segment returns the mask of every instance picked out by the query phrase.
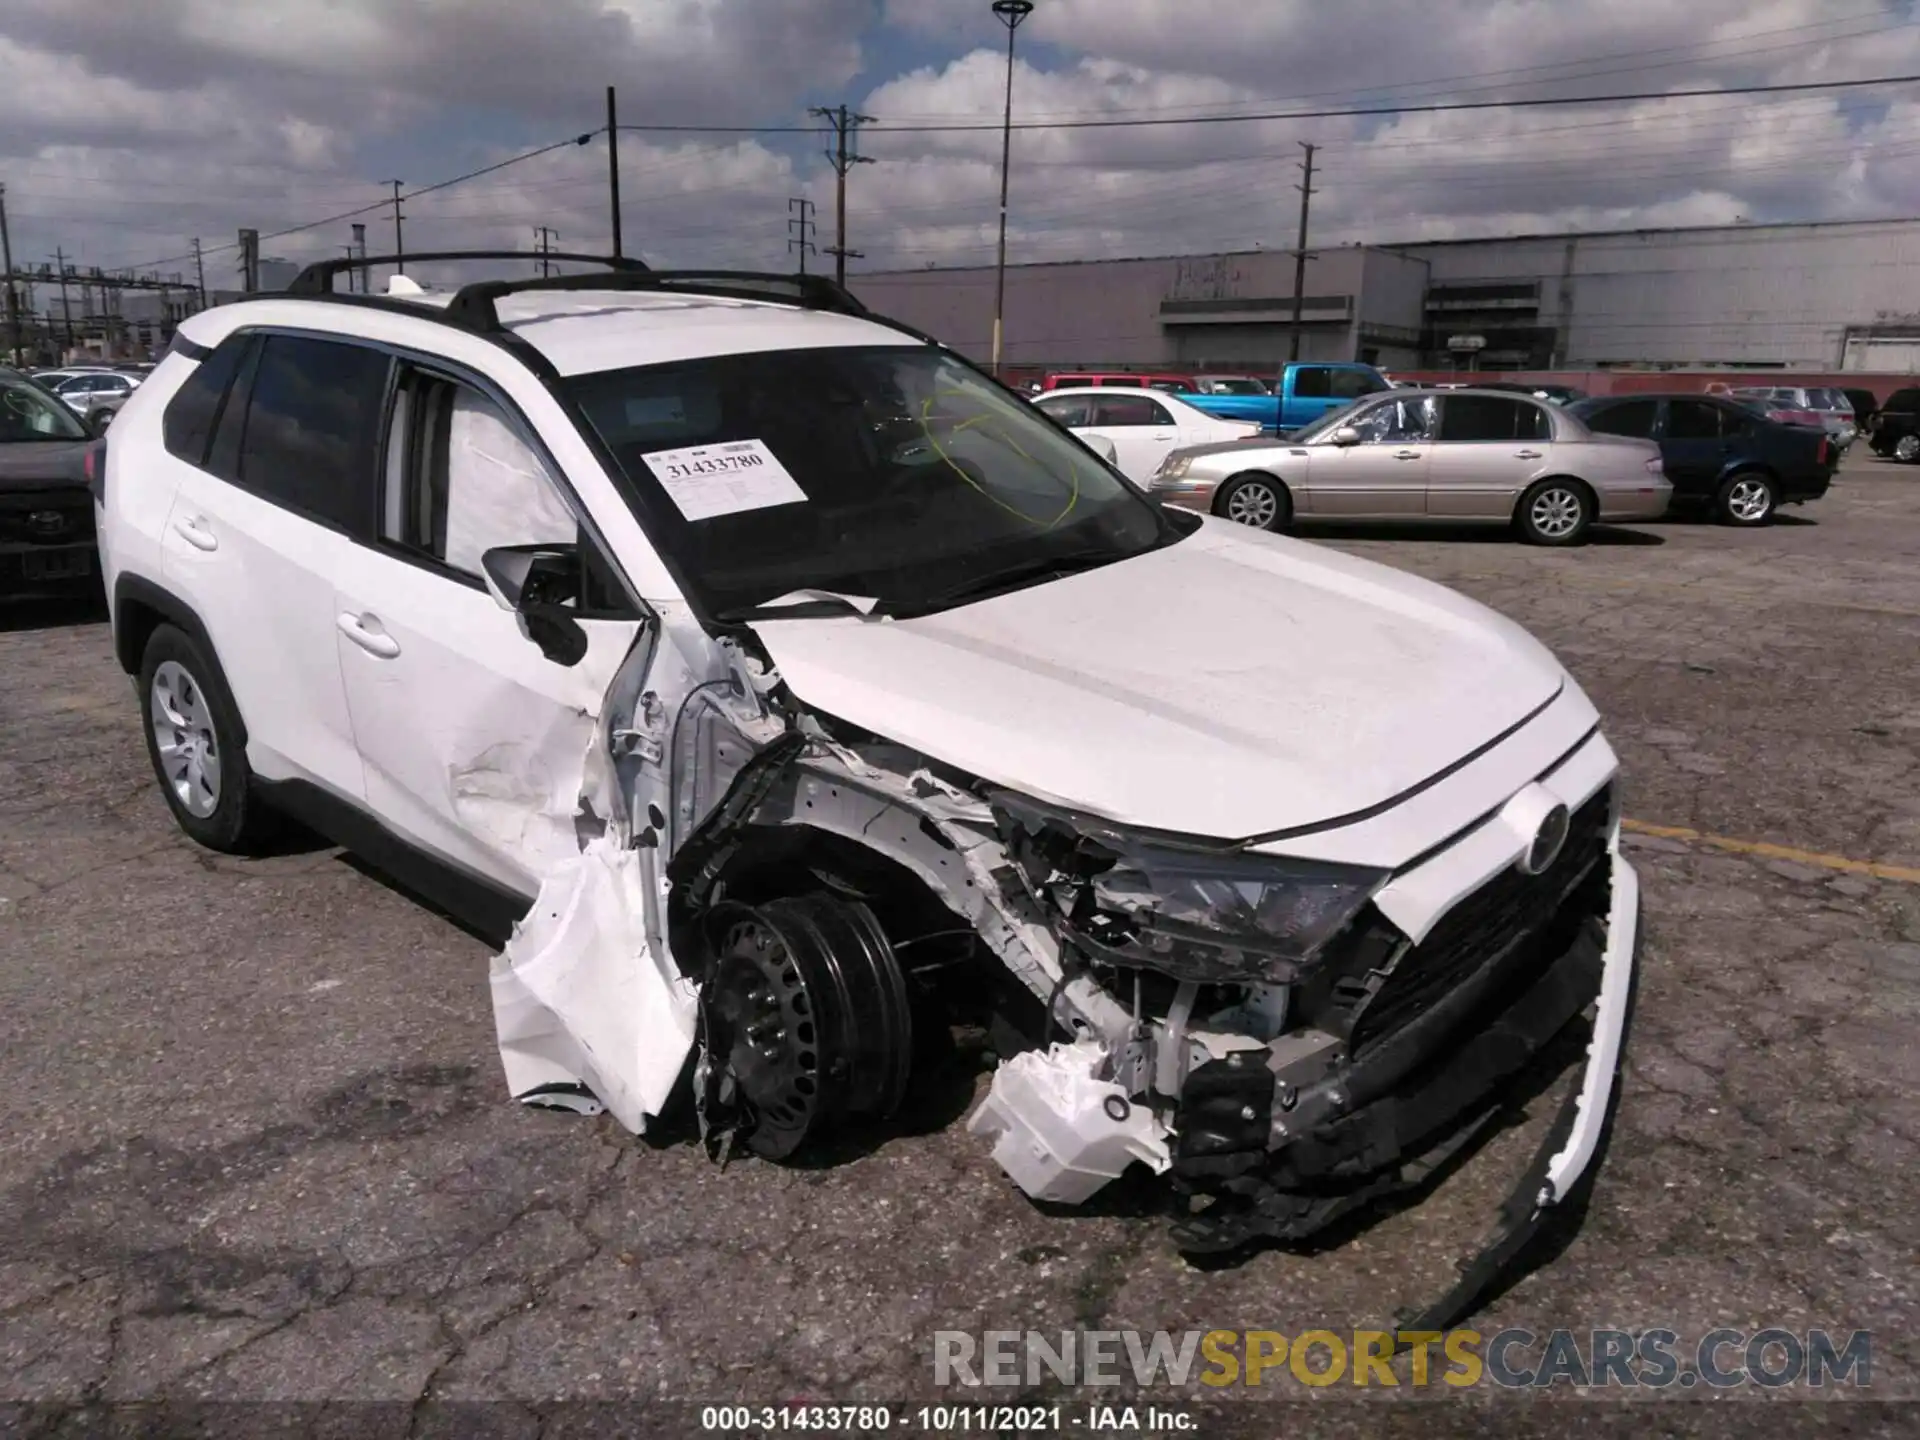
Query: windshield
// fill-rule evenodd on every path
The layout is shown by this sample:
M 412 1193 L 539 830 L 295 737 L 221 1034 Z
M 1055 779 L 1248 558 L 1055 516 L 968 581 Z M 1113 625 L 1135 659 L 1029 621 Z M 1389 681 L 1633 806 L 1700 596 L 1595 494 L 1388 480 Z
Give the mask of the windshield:
M 67 406 L 37 386 L 18 380 L 0 379 L 0 443 L 13 442 L 86 440 L 91 437 L 85 427 Z
M 619 466 L 631 495 L 696 599 L 715 615 L 740 610 L 807 588 L 871 598 L 890 608 L 915 609 L 1006 572 L 1026 571 L 1056 557 L 1119 559 L 1155 547 L 1175 534 L 1151 502 L 1029 404 L 938 349 L 918 345 L 749 353 L 585 375 L 564 383 Z

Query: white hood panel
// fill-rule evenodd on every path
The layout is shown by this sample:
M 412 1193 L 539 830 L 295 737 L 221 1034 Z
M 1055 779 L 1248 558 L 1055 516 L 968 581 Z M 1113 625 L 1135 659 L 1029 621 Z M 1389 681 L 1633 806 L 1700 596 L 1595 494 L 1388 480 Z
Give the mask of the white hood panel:
M 763 622 L 757 631 L 794 694 L 804 703 L 992 782 L 1125 824 L 1234 839 L 1326 822 L 1388 802 L 1487 745 L 1547 703 L 1569 680 L 1553 656 L 1517 626 L 1465 597 L 1430 582 L 1335 551 L 1209 519 L 1195 535 L 1148 555 L 922 618 L 892 621 L 833 618 Z

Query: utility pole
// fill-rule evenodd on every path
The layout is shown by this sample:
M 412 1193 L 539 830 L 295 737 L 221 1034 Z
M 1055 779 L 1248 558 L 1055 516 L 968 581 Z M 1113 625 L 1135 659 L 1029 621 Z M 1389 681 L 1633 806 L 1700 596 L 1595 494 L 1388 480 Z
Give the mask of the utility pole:
M 70 351 L 75 341 L 67 283 L 67 267 L 65 262 L 63 249 L 57 248 L 55 257 L 60 286 L 62 317 L 67 346 Z
M 358 292 L 364 295 L 369 293 L 369 280 L 367 267 L 365 263 L 367 253 L 365 233 L 367 228 L 363 222 L 355 222 L 350 226 L 353 238 L 352 250 L 361 263 L 358 268 Z
M 847 258 L 863 258 L 861 252 L 849 251 L 846 244 L 846 177 L 850 168 L 857 163 L 872 163 L 872 158 L 854 154 L 851 143 L 854 131 L 862 124 L 871 122 L 874 117 L 853 113 L 843 104 L 836 107 L 812 107 L 808 113 L 825 119 L 835 134 L 835 146 L 826 153 L 836 172 L 836 244 L 827 250 L 836 260 L 835 277 L 837 283 L 844 285 Z
M 402 222 L 401 195 L 402 181 L 397 178 L 388 182 L 392 189 L 393 220 L 395 239 L 396 273 L 404 276 L 404 249 L 402 235 Z
M 20 363 L 21 335 L 18 293 L 16 289 L 10 240 L 5 207 L 5 186 L 0 182 L 0 259 L 4 264 L 6 291 L 4 305 L 8 329 L 8 355 L 16 366 Z
M 257 292 L 259 288 L 259 233 L 257 229 L 242 229 L 238 232 L 240 259 L 239 267 L 244 292 L 250 294 Z
M 192 241 L 192 248 L 196 269 L 198 300 L 199 310 L 204 311 L 207 307 L 204 270 L 204 260 L 200 238 L 195 236 Z
M 1303 182 L 1295 187 L 1301 192 L 1298 238 L 1295 253 L 1295 266 L 1289 360 L 1296 363 L 1301 357 L 1303 322 L 1303 304 L 1306 263 L 1309 257 L 1307 245 L 1314 162 L 1315 145 L 1301 141 L 1305 154 L 1303 165 Z
M 551 228 L 543 225 L 534 227 L 538 242 L 538 252 L 541 256 L 540 265 L 540 273 L 544 279 L 552 274 L 551 262 L 547 258 L 551 250 L 551 240 L 557 238 Z
M 1033 0 L 993 0 L 991 11 L 1007 30 L 1007 55 L 1000 187 L 995 302 L 991 349 L 991 372 L 997 377 L 1001 375 L 1003 339 L 1007 224 L 1008 220 L 1012 95 L 1014 74 L 1015 36 L 1018 27 L 1034 10 Z
M 789 234 L 787 245 L 789 253 L 797 251 L 799 256 L 798 273 L 804 276 L 807 272 L 807 255 L 816 248 L 811 238 L 816 223 L 810 218 L 816 207 L 812 201 L 803 197 L 793 197 L 788 200 L 789 217 L 787 223 Z
M 608 143 L 609 183 L 612 253 L 615 258 L 623 258 L 617 141 L 616 96 L 615 87 L 610 85 L 606 87 L 606 120 Z

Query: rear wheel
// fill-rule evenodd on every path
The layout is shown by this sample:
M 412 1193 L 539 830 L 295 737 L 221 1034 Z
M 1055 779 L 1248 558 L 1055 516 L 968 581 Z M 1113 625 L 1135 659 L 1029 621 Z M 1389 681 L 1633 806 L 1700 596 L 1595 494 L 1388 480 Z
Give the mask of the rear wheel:
M 1762 526 L 1772 518 L 1777 502 L 1773 485 L 1769 478 L 1755 471 L 1742 471 L 1730 476 L 1723 484 L 1716 498 L 1716 511 L 1723 523 L 1743 527 Z
M 1900 437 L 1892 446 L 1892 455 L 1894 459 L 1908 463 L 1920 461 L 1920 435 L 1908 434 Z
M 1578 481 L 1554 478 L 1538 482 L 1525 492 L 1516 511 L 1515 524 L 1522 538 L 1529 543 L 1557 547 L 1572 546 L 1583 538 L 1594 517 L 1595 506 L 1590 492 Z
M 1274 532 L 1283 531 L 1290 525 L 1292 510 L 1289 492 L 1281 481 L 1265 473 L 1254 472 L 1231 477 L 1222 488 L 1216 506 L 1216 513 L 1234 522 Z
M 272 820 L 254 792 L 237 712 L 217 667 L 190 636 L 172 625 L 160 625 L 146 643 L 140 681 L 141 708 L 151 763 L 168 805 L 181 829 L 197 843 L 217 851 L 242 854 L 252 852 L 271 832 Z

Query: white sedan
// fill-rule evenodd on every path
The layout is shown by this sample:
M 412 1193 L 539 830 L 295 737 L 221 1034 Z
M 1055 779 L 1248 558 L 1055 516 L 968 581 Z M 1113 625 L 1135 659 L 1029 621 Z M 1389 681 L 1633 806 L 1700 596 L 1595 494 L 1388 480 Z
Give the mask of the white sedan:
M 1261 433 L 1258 423 L 1220 419 L 1189 405 L 1170 393 L 1140 389 L 1103 386 L 1064 388 L 1047 392 L 1034 402 L 1043 411 L 1084 438 L 1104 439 L 1112 445 L 1118 469 L 1130 479 L 1144 486 L 1172 451 L 1195 446 L 1250 438 Z

